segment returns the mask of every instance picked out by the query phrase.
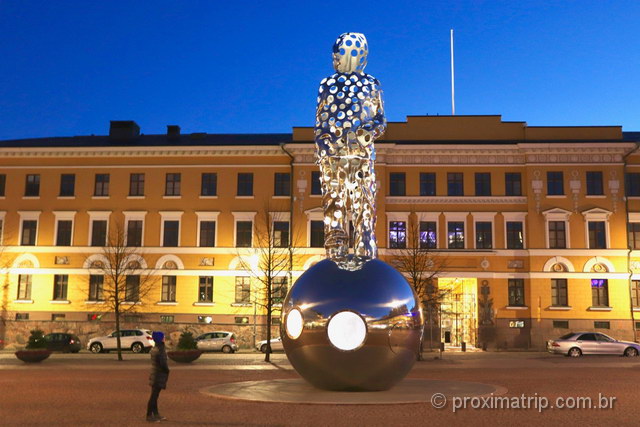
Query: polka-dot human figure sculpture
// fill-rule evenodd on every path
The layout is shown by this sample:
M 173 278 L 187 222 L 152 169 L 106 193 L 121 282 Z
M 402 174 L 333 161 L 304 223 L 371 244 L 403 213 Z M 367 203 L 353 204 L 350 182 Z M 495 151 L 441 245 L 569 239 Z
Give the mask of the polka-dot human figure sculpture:
M 336 73 L 322 80 L 319 89 L 315 131 L 316 156 L 321 172 L 321 182 L 325 230 L 325 246 L 328 258 L 332 259 L 342 269 L 359 270 L 366 261 L 377 257 L 375 230 L 376 214 L 375 210 L 376 182 L 374 165 L 375 157 L 374 141 L 384 133 L 386 127 L 380 85 L 377 79 L 363 71 L 367 63 L 368 45 L 365 36 L 359 33 L 344 33 L 336 41 L 333 48 L 333 63 Z M 350 218 L 353 223 L 354 254 L 349 254 L 349 238 L 346 229 Z

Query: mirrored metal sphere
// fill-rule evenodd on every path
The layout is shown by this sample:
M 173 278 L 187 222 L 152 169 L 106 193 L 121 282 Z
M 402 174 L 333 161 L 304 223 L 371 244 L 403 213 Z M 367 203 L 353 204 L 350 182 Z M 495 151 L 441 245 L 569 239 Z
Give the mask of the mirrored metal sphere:
M 295 283 L 283 303 L 283 318 L 281 334 L 285 351 L 291 363 L 301 376 L 318 388 L 333 390 L 371 391 L 388 389 L 403 378 L 410 370 L 416 359 L 423 327 L 422 314 L 419 302 L 411 286 L 399 272 L 389 265 L 377 259 L 366 262 L 360 270 L 351 271 L 342 269 L 333 261 L 326 259 L 308 269 Z M 298 317 L 301 313 L 302 329 L 300 333 Z

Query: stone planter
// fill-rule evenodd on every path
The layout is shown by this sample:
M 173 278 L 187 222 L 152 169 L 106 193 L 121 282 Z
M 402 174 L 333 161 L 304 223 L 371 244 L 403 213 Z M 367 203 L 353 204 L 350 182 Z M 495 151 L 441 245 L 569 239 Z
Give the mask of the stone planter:
M 18 359 L 23 361 L 27 363 L 35 363 L 40 362 L 48 358 L 52 352 L 48 350 L 24 350 L 16 351 L 15 354 Z
M 168 351 L 167 356 L 172 360 L 179 363 L 190 363 L 194 361 L 199 358 L 203 351 L 200 350 L 177 350 L 173 351 Z

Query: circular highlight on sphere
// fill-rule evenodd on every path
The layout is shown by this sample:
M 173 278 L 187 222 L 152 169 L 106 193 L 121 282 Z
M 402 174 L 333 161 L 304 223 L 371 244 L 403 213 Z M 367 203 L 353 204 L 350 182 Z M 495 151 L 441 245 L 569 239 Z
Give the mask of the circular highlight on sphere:
M 303 318 L 301 312 L 297 308 L 293 308 L 287 315 L 286 322 L 286 332 L 289 338 L 296 340 L 301 334 L 303 329 Z
M 343 311 L 332 316 L 328 324 L 327 333 L 331 344 L 337 348 L 344 351 L 351 351 L 361 347 L 366 337 L 367 329 L 365 321 L 357 314 L 351 311 Z

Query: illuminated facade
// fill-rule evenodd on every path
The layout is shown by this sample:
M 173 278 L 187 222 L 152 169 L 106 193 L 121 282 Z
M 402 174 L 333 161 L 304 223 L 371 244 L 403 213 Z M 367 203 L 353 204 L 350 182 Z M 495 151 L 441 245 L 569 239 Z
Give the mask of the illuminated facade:
M 48 330 L 92 324 L 100 313 L 99 280 L 90 274 L 91 263 L 98 259 L 108 231 L 121 223 L 132 243 L 141 246 L 140 266 L 155 269 L 157 288 L 139 305 L 136 319 L 128 318 L 128 325 L 158 325 L 177 329 L 185 324 L 236 330 L 264 322 L 262 309 L 251 302 L 256 282 L 242 266 L 255 255 L 253 225 L 267 205 L 278 224 L 273 226 L 283 247 L 290 239 L 296 247 L 293 280 L 325 255 L 322 203 L 314 155 L 313 128 L 294 128 L 292 134 L 238 135 L 180 134 L 178 127 L 169 127 L 168 135 L 141 135 L 134 122 L 112 122 L 109 136 L 0 141 L 0 211 L 3 269 L 1 298 L 6 340 L 10 345 L 14 329 L 35 323 Z M 444 262 L 438 286 L 452 289 L 440 303 L 437 324 L 425 332 L 454 346 L 464 343 L 494 347 L 542 348 L 546 340 L 570 331 L 600 330 L 617 338 L 632 339 L 640 317 L 640 153 L 635 153 L 640 135 L 617 127 L 532 127 L 520 122 L 502 122 L 499 116 L 410 116 L 405 123 L 389 123 L 384 139 L 377 141 L 378 219 L 376 230 L 380 258 L 386 260 L 405 245 L 412 221 L 421 231 L 422 245 Z

